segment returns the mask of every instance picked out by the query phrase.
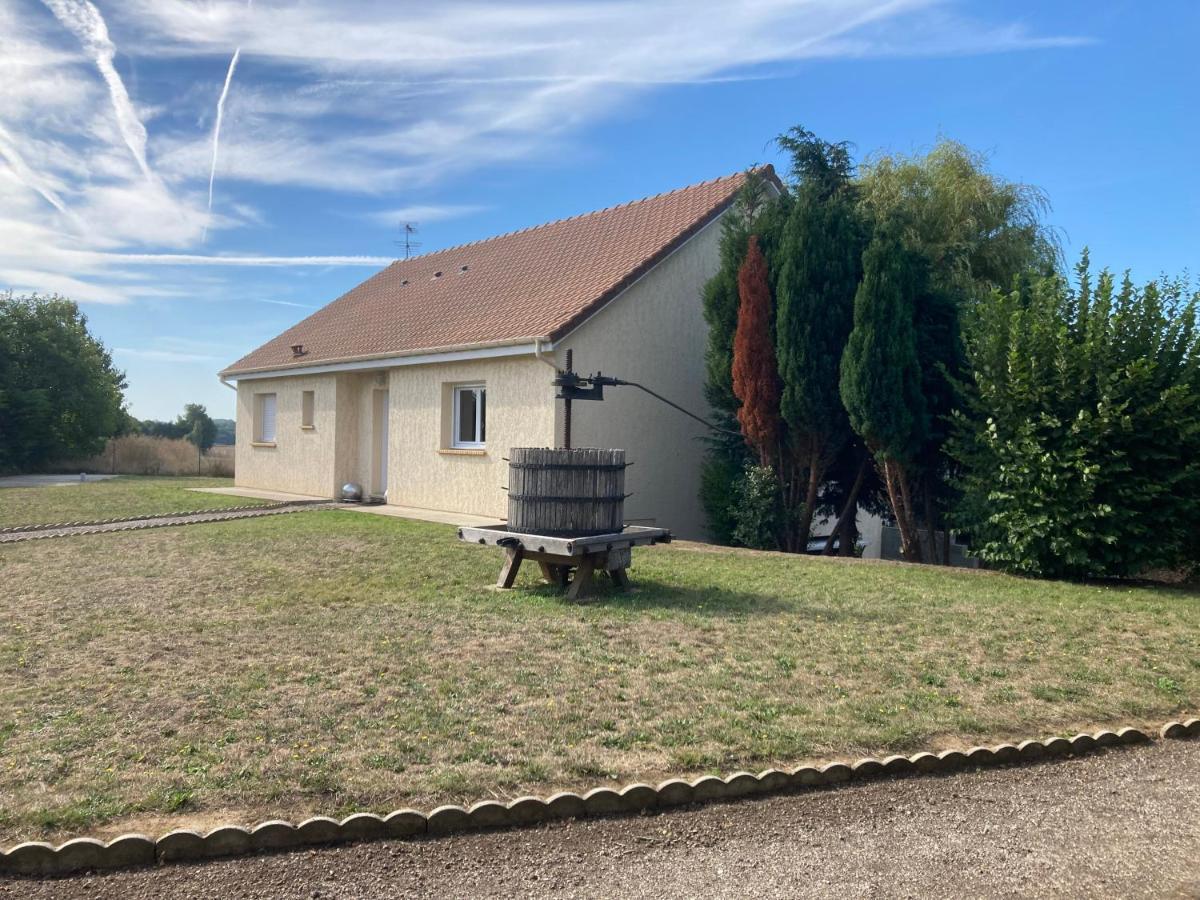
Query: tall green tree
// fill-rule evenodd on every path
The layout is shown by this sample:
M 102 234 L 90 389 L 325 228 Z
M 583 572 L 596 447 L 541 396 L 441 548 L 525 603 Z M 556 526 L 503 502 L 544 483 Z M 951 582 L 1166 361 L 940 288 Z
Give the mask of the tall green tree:
M 185 405 L 184 412 L 176 419 L 176 425 L 184 434 L 189 441 L 196 445 L 199 450 L 206 451 L 212 447 L 217 435 L 217 425 L 207 413 L 205 406 L 201 404 L 190 403 Z
M 974 303 L 984 302 L 997 287 L 1006 290 L 1026 272 L 1053 272 L 1059 259 L 1057 240 L 1042 219 L 1049 206 L 1044 193 L 1035 187 L 1009 181 L 990 171 L 986 157 L 956 142 L 942 139 L 928 153 L 872 155 L 861 167 L 856 184 L 864 216 L 877 226 L 895 227 L 904 249 L 925 261 L 929 287 L 918 296 L 915 311 L 919 364 L 929 420 L 929 430 L 912 466 L 919 515 L 930 538 L 930 561 L 949 562 L 949 534 L 946 523 L 950 509 L 956 502 L 957 462 L 944 450 L 950 431 L 949 418 L 957 403 L 954 382 L 964 377 L 960 315 Z M 940 554 L 934 534 L 942 529 Z
M 100 451 L 106 438 L 118 432 L 127 421 L 122 411 L 125 375 L 114 367 L 109 350 L 87 330 L 87 320 L 74 302 L 58 296 L 15 296 L 11 292 L 0 295 L 0 470 L 36 470 L 68 457 L 88 456 Z
M 787 464 L 780 470 L 785 508 L 790 512 L 785 548 L 802 551 L 807 547 L 820 492 L 828 470 L 845 446 L 850 431 L 839 393 L 839 365 L 852 325 L 855 292 L 859 282 L 865 233 L 851 183 L 851 165 L 847 145 L 827 142 L 798 127 L 780 138 L 780 145 L 792 155 L 792 173 L 797 185 L 778 251 L 780 263 L 777 285 L 776 352 L 782 384 L 781 414 L 786 426 Z
M 962 467 L 962 500 L 955 520 L 979 555 L 1000 568 L 1036 576 L 1131 576 L 1156 568 L 1195 567 L 1200 559 L 1200 336 L 1197 332 L 1198 297 L 1181 280 L 1153 282 L 1137 288 L 1127 275 L 1119 282 L 1106 270 L 1093 282 L 1086 252 L 1077 268 L 1073 288 L 1057 275 L 1031 278 L 974 306 L 963 327 L 971 377 L 963 383 L 963 404 L 950 450 Z
M 912 468 L 928 430 L 928 416 L 922 388 L 915 320 L 916 300 L 925 287 L 924 263 L 905 249 L 893 228 L 879 228 L 863 256 L 863 277 L 854 300 L 853 325 L 841 363 L 841 395 L 851 425 L 873 454 L 888 494 L 901 539 L 901 553 L 907 560 L 920 561 L 922 557 L 912 481 Z

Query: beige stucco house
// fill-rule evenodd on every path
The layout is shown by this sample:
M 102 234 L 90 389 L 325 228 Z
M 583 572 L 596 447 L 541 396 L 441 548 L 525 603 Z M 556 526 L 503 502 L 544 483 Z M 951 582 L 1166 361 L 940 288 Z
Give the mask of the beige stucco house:
M 394 505 L 503 519 L 509 447 L 556 446 L 564 414 L 551 382 L 571 348 L 577 372 L 602 372 L 645 384 L 686 408 L 705 413 L 703 359 L 706 336 L 700 291 L 718 266 L 719 224 L 745 177 L 737 174 L 611 208 L 394 263 L 220 373 L 237 387 L 236 485 L 333 498 L 348 481 Z M 681 536 L 702 537 L 704 528 L 698 494 L 704 427 L 637 390 L 615 387 L 602 402 L 575 402 L 572 445 L 624 448 L 634 465 L 627 472 L 627 521 L 668 526 Z

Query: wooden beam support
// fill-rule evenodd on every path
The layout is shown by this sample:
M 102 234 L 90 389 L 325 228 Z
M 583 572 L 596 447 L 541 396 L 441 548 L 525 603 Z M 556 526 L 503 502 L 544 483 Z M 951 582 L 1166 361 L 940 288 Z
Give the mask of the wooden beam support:
M 588 555 L 581 558 L 567 592 L 567 597 L 569 601 L 577 602 L 583 598 L 589 593 L 596 564 L 596 558 L 592 555 Z
M 505 548 L 506 559 L 497 582 L 497 587 L 504 589 L 509 589 L 513 586 L 525 554 L 523 548 L 519 545 L 514 547 L 510 546 Z

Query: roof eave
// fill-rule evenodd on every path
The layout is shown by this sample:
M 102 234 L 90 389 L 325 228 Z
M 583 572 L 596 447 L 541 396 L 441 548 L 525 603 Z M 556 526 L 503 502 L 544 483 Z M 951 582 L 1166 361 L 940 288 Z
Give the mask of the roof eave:
M 553 341 L 550 336 L 540 335 L 492 341 L 424 348 L 393 352 L 305 361 L 302 357 L 283 365 L 246 368 L 227 368 L 218 373 L 218 378 L 261 377 L 293 374 L 300 370 L 324 369 L 333 372 L 347 367 L 362 368 L 387 368 L 393 365 L 432 364 L 442 361 L 455 361 L 449 357 L 468 353 L 477 358 L 518 355 L 553 349 Z

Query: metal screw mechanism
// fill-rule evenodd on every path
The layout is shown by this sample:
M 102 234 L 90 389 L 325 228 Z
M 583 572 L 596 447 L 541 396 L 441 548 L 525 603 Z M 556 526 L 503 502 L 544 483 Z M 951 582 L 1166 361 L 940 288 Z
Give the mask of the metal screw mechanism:
M 564 431 L 562 448 L 568 450 L 572 449 L 572 399 L 570 395 L 564 392 Z M 573 349 L 567 348 L 565 356 L 565 371 L 561 373 L 564 378 L 570 376 L 573 380 L 576 376 L 573 369 Z

